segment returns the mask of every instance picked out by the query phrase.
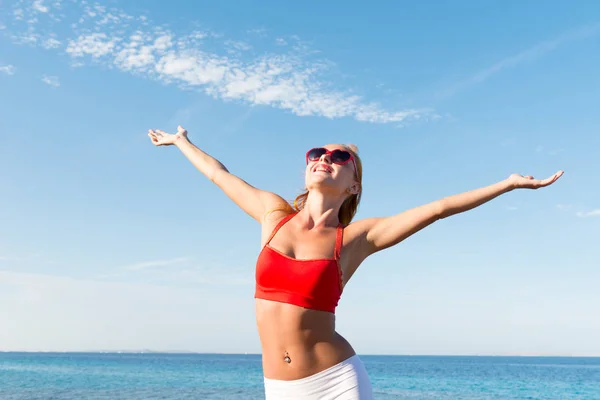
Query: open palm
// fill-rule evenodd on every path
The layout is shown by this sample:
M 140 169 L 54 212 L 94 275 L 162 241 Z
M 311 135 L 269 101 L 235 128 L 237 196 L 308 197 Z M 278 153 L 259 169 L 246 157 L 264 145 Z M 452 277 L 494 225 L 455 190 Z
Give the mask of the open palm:
M 159 146 L 173 145 L 176 141 L 182 137 L 187 137 L 187 132 L 182 126 L 178 126 L 176 134 L 170 134 L 165 132 L 161 130 L 154 130 L 150 129 L 148 132 L 148 135 L 154 145 Z
M 550 185 L 560 178 L 564 172 L 561 170 L 556 173 L 550 177 L 542 180 L 536 179 L 532 176 L 526 176 L 515 174 L 510 175 L 509 180 L 515 188 L 519 188 L 536 189 Z

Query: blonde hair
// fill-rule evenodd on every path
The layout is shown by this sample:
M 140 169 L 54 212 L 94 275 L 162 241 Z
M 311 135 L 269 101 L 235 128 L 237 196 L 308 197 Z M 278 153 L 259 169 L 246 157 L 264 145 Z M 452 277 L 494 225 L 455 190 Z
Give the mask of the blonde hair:
M 344 225 L 349 225 L 356 213 L 360 202 L 362 191 L 362 163 L 358 155 L 358 149 L 356 145 L 353 144 L 341 145 L 353 155 L 356 166 L 356 179 L 359 184 L 359 189 L 358 193 L 349 195 L 343 203 L 339 211 L 338 216 L 339 221 Z M 309 192 L 310 191 L 306 190 L 304 192 L 297 196 L 293 202 L 293 208 L 295 212 L 298 212 L 304 208 Z

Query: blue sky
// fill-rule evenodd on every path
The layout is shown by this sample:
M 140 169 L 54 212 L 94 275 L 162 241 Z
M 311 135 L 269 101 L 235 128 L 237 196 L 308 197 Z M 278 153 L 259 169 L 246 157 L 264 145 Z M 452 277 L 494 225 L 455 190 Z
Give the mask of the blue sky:
M 338 329 L 361 354 L 407 354 L 600 355 L 599 267 L 600 197 L 598 174 L 600 75 L 600 3 L 508 2 L 497 4 L 463 1 L 445 5 L 440 2 L 272 2 L 159 2 L 86 2 L 37 0 L 3 3 L 0 15 L 0 183 L 0 321 L 0 350 L 185 350 L 207 352 L 260 352 L 254 321 L 253 269 L 259 250 L 259 225 L 240 211 L 173 148 L 154 148 L 145 134 L 150 127 L 173 131 L 179 123 L 187 128 L 193 142 L 222 161 L 229 169 L 256 186 L 293 198 L 303 186 L 304 152 L 311 147 L 333 142 L 358 144 L 365 168 L 363 200 L 357 218 L 389 215 L 445 196 L 494 183 L 515 172 L 544 178 L 563 168 L 565 175 L 553 186 L 537 191 L 515 191 L 468 213 L 441 221 L 396 246 L 366 260 L 347 287 L 337 312 Z

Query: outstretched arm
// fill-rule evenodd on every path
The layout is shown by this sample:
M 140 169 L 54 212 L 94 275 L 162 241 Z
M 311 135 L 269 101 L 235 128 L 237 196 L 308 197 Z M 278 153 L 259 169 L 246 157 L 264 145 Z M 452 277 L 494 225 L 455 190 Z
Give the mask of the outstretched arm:
M 230 173 L 224 165 L 219 161 L 192 144 L 187 137 L 187 131 L 179 125 L 177 134 L 169 134 L 161 130 L 149 130 L 148 134 L 154 144 L 158 146 L 175 145 L 188 159 L 195 167 L 214 183 L 225 192 L 226 195 L 248 214 L 261 224 L 266 211 L 287 204 L 285 200 L 276 194 L 266 191 L 258 189 L 254 187 L 235 175 Z
M 536 189 L 550 185 L 563 175 L 563 171 L 559 171 L 549 178 L 542 180 L 537 180 L 530 176 L 523 176 L 515 174 L 500 182 L 481 188 L 444 198 L 422 206 L 411 209 L 391 217 L 367 219 L 364 226 L 366 241 L 365 256 L 396 244 L 436 221 L 460 213 L 470 210 L 512 190 L 520 188 Z

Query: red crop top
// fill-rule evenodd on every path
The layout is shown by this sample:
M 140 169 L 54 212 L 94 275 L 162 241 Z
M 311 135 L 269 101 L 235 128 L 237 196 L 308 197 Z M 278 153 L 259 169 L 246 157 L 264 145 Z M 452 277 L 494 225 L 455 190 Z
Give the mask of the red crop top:
M 343 236 L 343 227 L 340 223 L 337 229 L 334 258 L 305 260 L 292 258 L 270 247 L 269 243 L 280 228 L 297 213 L 293 213 L 283 218 L 274 229 L 258 257 L 256 268 L 256 283 L 255 298 L 277 301 L 315 310 L 325 311 L 334 313 L 342 292 L 342 273 L 339 262 Z

